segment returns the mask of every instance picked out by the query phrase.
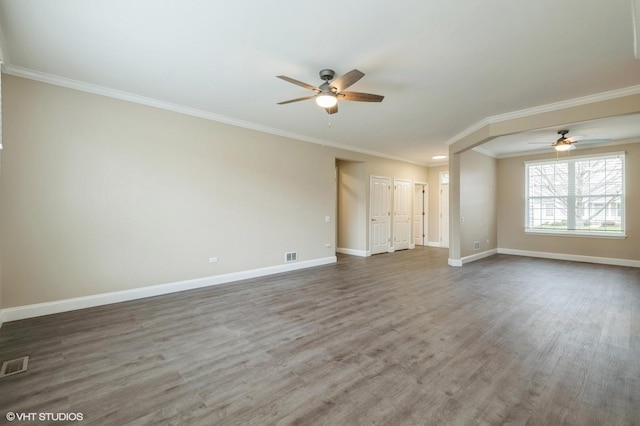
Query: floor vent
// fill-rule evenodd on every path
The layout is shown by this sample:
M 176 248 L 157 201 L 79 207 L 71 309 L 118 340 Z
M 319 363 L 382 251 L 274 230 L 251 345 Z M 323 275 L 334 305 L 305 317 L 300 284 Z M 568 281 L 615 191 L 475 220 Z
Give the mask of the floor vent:
M 28 362 L 29 356 L 23 356 L 25 357 L 18 358 L 13 360 L 5 361 L 2 365 L 0 372 L 0 378 L 20 373 L 27 371 Z
M 285 263 L 287 263 L 297 261 L 297 252 L 289 252 L 285 253 Z

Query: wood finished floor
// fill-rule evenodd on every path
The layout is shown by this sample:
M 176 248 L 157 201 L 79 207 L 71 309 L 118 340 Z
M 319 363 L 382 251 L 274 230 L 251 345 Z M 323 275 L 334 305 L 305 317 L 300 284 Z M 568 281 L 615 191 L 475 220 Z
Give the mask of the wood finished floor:
M 398 425 L 412 424 L 619 425 L 640 424 L 640 269 L 498 255 L 454 269 L 446 265 L 446 250 L 419 247 L 413 250 L 362 258 L 341 255 L 337 264 L 220 286 L 4 324 L 0 331 L 0 361 L 30 355 L 29 372 L 0 380 L 0 424 L 8 412 L 82 412 L 85 425 L 229 424 Z

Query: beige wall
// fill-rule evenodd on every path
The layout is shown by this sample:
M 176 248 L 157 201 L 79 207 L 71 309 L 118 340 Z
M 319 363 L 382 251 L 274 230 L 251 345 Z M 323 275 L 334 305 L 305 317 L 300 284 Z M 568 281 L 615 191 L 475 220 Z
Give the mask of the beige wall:
M 370 174 L 424 181 L 428 180 L 425 167 L 297 141 L 150 107 L 4 75 L 4 145 L 0 191 L 1 307 L 12 307 L 136 288 L 283 264 L 285 251 L 298 251 L 300 261 L 334 257 L 336 244 L 336 158 L 362 162 L 357 187 L 367 189 L 357 197 L 360 226 L 348 238 L 359 250 L 368 248 L 369 180 Z M 209 257 L 218 257 L 218 263 L 208 263 Z
M 552 151 L 547 154 L 502 159 L 498 160 L 498 247 L 506 249 L 533 251 L 622 259 L 640 260 L 640 143 L 573 151 L 570 155 L 584 155 L 598 153 L 626 151 L 626 230 L 627 238 L 623 240 L 588 237 L 573 237 L 534 235 L 525 235 L 524 230 L 525 208 L 525 161 L 556 158 Z
M 460 244 L 462 257 L 471 255 L 497 248 L 496 198 L 497 182 L 496 160 L 492 158 L 474 151 L 466 151 L 460 155 L 460 185 L 461 239 Z M 477 240 L 481 245 L 478 250 L 474 250 L 474 244 Z
M 2 207 L 1 232 L 3 270 L 2 307 L 9 307 L 108 292 L 282 264 L 285 251 L 298 251 L 300 261 L 334 256 L 335 240 L 334 221 L 325 224 L 325 215 L 335 216 L 334 154 L 322 147 L 184 115 L 4 75 L 4 134 L 3 171 L 0 186 Z M 216 255 L 219 263 L 207 262 Z

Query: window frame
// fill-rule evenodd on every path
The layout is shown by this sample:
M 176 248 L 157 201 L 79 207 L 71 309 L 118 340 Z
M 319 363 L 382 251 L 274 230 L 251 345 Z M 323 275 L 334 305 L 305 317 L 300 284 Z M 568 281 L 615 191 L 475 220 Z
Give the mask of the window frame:
M 584 237 L 614 239 L 626 239 L 626 151 L 566 157 L 550 160 L 549 159 L 526 161 L 524 163 L 525 184 L 524 193 L 524 230 L 525 234 L 534 235 L 547 235 L 577 237 Z M 569 163 L 574 163 L 587 160 L 603 160 L 609 158 L 620 158 L 622 163 L 622 176 L 620 201 L 612 204 L 605 209 L 607 211 L 615 206 L 620 212 L 620 231 L 604 231 L 577 229 L 538 229 L 531 227 L 531 222 L 530 207 L 532 198 L 542 198 L 529 195 L 530 186 L 529 183 L 530 177 L 529 166 L 534 165 L 566 163 L 569 168 Z M 595 194 L 591 195 L 586 196 L 593 197 L 600 196 L 604 197 L 608 195 Z M 566 198 L 572 198 L 577 195 L 568 193 Z M 568 184 L 571 187 L 575 186 L 572 182 Z M 541 209 L 546 209 L 546 203 Z M 559 195 L 557 198 L 564 197 Z

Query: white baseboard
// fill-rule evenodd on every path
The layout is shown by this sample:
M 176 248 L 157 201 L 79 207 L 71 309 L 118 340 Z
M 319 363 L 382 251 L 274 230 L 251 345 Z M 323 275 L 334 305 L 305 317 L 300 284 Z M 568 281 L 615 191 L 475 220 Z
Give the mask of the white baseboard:
M 460 259 L 455 259 L 449 258 L 448 261 L 448 265 L 450 266 L 459 267 L 463 266 L 462 260 Z
M 279 265 L 201 278 L 126 290 L 36 304 L 6 308 L 2 310 L 0 319 L 8 322 L 35 317 L 127 301 L 173 293 L 232 282 L 317 266 L 336 263 L 338 259 L 334 256 Z
M 416 245 L 412 243 L 410 243 L 409 248 L 410 249 L 415 249 Z
M 0 327 L 1 329 L 4 320 L 3 316 L 3 312 L 0 308 Z
M 640 267 L 640 260 L 626 259 L 610 258 L 590 256 L 577 255 L 561 253 L 545 252 L 512 249 L 502 248 L 498 248 L 498 253 L 503 254 L 541 258 L 593 263 L 619 266 Z
M 498 253 L 498 249 L 490 249 L 490 250 L 463 257 L 461 260 L 463 265 L 464 264 L 469 263 L 478 260 L 494 255 Z
M 345 248 L 336 248 L 336 252 L 338 253 L 357 256 L 364 257 L 372 256 L 371 255 L 370 251 L 360 250 Z
M 453 266 L 459 267 L 465 264 L 485 258 L 494 255 L 498 253 L 498 249 L 493 249 L 467 256 L 463 257 L 460 259 L 448 259 L 448 265 Z
M 427 244 L 427 246 L 432 247 L 441 247 L 441 243 L 440 242 L 436 242 L 430 241 Z

